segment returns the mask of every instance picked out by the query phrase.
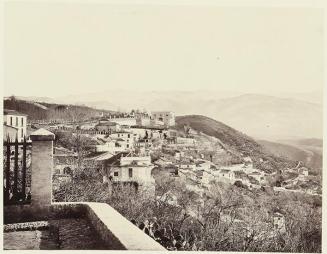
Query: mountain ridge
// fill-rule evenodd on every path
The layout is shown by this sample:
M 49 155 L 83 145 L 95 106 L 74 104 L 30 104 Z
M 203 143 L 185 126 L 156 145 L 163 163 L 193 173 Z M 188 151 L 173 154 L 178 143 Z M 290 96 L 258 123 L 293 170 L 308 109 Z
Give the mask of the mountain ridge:
M 240 157 L 249 156 L 252 160 L 255 167 L 264 171 L 268 173 L 272 173 L 281 170 L 294 167 L 296 166 L 296 162 L 289 159 L 277 156 L 264 150 L 264 148 L 252 138 L 241 132 L 223 123 L 206 116 L 198 115 L 188 115 L 184 116 L 180 116 L 176 117 L 176 122 L 177 124 L 175 128 L 178 130 L 183 130 L 185 125 L 196 131 L 200 131 L 207 135 L 212 136 L 218 138 L 222 142 L 232 151 Z

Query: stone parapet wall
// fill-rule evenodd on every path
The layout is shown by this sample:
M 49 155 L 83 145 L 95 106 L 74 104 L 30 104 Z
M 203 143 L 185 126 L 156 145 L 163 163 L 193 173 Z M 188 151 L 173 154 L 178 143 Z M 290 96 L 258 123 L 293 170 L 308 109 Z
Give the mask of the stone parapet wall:
M 37 221 L 44 221 L 68 218 L 86 218 L 101 238 L 106 244 L 110 250 L 144 250 L 165 251 L 165 249 L 158 243 L 129 221 L 109 205 L 104 203 L 91 203 L 87 202 L 83 203 L 57 202 L 48 206 L 26 205 L 4 206 L 4 224 L 15 223 L 19 223 Z

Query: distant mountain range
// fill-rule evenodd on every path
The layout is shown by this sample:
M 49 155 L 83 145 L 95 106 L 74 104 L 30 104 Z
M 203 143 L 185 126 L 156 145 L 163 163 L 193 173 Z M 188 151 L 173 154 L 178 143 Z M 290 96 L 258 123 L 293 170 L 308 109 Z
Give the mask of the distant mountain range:
M 291 139 L 322 138 L 322 93 L 307 93 L 281 94 L 277 96 L 258 94 L 243 94 L 236 92 L 194 91 L 138 91 L 116 90 L 109 90 L 101 93 L 96 93 L 67 96 L 53 99 L 49 98 L 29 98 L 34 101 L 39 101 L 85 105 L 100 109 L 117 110 L 145 109 L 150 110 L 169 110 L 174 111 L 176 115 L 199 114 L 208 116 L 225 123 L 232 127 L 241 131 L 254 138 L 272 141 L 284 139 Z
M 278 141 L 281 143 L 267 141 L 263 140 L 259 140 L 257 141 L 266 151 L 271 153 L 277 156 L 283 156 L 295 161 L 301 161 L 310 167 L 318 172 L 322 169 L 322 140 L 314 139 L 306 140 L 290 140 Z

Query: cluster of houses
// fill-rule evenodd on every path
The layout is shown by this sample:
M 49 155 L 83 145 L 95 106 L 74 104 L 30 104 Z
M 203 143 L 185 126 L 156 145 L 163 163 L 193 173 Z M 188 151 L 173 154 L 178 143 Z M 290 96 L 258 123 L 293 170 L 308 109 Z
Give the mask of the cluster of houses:
M 146 188 L 154 191 L 154 179 L 150 174 L 155 165 L 151 164 L 150 152 L 156 149 L 161 149 L 162 145 L 168 142 L 170 136 L 169 127 L 175 125 L 175 118 L 173 112 L 154 112 L 150 115 L 144 114 L 137 114 L 133 117 L 129 116 L 107 117 L 102 116 L 96 121 L 93 120 L 82 123 L 77 126 L 71 125 L 65 126 L 58 124 L 52 124 L 48 129 L 60 129 L 87 136 L 95 141 L 94 152 L 87 157 L 83 167 L 95 169 L 100 169 L 103 176 L 103 182 L 122 183 L 132 184 L 139 188 Z M 69 181 L 71 174 L 66 172 L 68 168 L 73 171 L 75 169 L 70 166 L 75 159 L 75 165 L 77 155 L 72 152 L 66 151 L 64 156 L 60 151 L 64 148 L 57 148 L 54 154 L 56 167 L 55 168 L 54 176 L 56 189 L 62 183 Z
M 194 183 L 190 186 L 194 191 L 194 185 L 206 187 L 209 187 L 211 183 L 215 181 L 227 183 L 232 184 L 241 184 L 246 186 L 251 189 L 254 188 L 259 188 L 266 183 L 266 176 L 264 172 L 257 170 L 253 167 L 252 160 L 249 164 L 250 157 L 244 157 L 244 163 L 228 166 L 219 167 L 212 162 L 208 160 L 202 159 L 187 158 L 182 152 L 176 152 L 176 156 L 172 161 L 161 159 L 156 163 L 170 170 L 172 176 L 177 177 L 186 178 Z
M 122 182 L 133 183 L 139 186 L 148 186 L 149 188 L 155 184 L 151 172 L 154 166 L 151 162 L 150 151 L 154 149 L 160 149 L 163 143 L 168 142 L 169 134 L 169 128 L 175 125 L 175 116 L 173 112 L 154 112 L 147 114 L 136 112 L 127 115 L 123 114 L 106 116 L 102 115 L 97 119 L 91 119 L 82 123 L 53 121 L 47 123 L 39 122 L 27 123 L 27 115 L 13 110 L 4 109 L 3 128 L 3 140 L 9 140 L 13 143 L 16 139 L 20 142 L 26 137 L 28 138 L 29 129 L 41 124 L 43 128 L 51 130 L 58 130 L 69 131 L 73 133 L 78 132 L 95 140 L 94 153 L 85 159 L 85 167 L 98 168 L 100 167 L 104 173 L 103 179 L 105 183 L 109 179 L 115 183 Z M 61 184 L 70 181 L 78 162 L 78 157 L 77 153 L 62 147 L 55 147 L 54 152 L 53 188 L 58 189 Z
M 185 130 L 184 135 L 172 128 L 175 124 L 175 117 L 173 112 L 152 112 L 151 114 L 135 113 L 131 116 L 106 117 L 102 116 L 98 119 L 84 122 L 78 125 L 57 123 L 51 123 L 48 129 L 56 129 L 71 130 L 87 136 L 95 141 L 94 152 L 85 158 L 83 167 L 100 170 L 103 177 L 103 183 L 122 184 L 131 185 L 138 189 L 147 190 L 151 195 L 155 193 L 155 181 L 152 175 L 153 168 L 157 166 L 167 169 L 172 177 L 178 177 L 185 182 L 187 188 L 202 196 L 210 186 L 212 182 L 224 182 L 230 184 L 238 184 L 246 186 L 250 189 L 260 188 L 267 183 L 267 175 L 263 172 L 254 168 L 250 157 L 243 157 L 243 163 L 226 166 L 218 166 L 212 162 L 212 158 L 205 158 L 204 154 L 199 154 L 198 142 L 195 137 L 196 133 L 189 128 Z M 71 181 L 72 175 L 78 166 L 79 160 L 77 152 L 61 147 L 54 147 L 53 189 L 57 190 L 61 184 Z M 4 110 L 4 129 L 3 136 L 4 140 L 8 139 L 21 141 L 28 136 L 27 129 L 27 115 L 11 110 Z M 304 180 L 309 175 L 307 168 L 298 166 L 294 169 L 289 169 L 290 173 L 297 173 L 298 180 Z M 284 231 L 285 223 L 283 215 L 278 214 L 273 218 L 275 227 Z M 157 150 L 161 152 L 161 156 L 156 161 L 152 160 L 150 154 Z M 170 192 L 169 202 L 175 204 L 178 199 Z M 166 200 L 168 197 L 160 197 Z
M 196 133 L 186 125 L 183 135 L 172 128 L 175 124 L 175 116 L 173 112 L 166 112 L 154 112 L 150 114 L 137 112 L 127 115 L 104 116 L 81 123 L 77 125 L 53 121 L 48 125 L 48 129 L 61 129 L 80 133 L 89 137 L 95 141 L 94 152 L 86 161 L 94 167 L 102 167 L 104 174 L 104 182 L 109 179 L 115 182 L 133 182 L 142 185 L 155 182 L 150 174 L 154 166 L 161 166 L 172 172 L 171 176 L 184 178 L 190 183 L 187 187 L 200 192 L 202 187 L 208 187 L 213 180 L 233 184 L 240 184 L 251 188 L 260 188 L 267 183 L 267 174 L 254 168 L 250 157 L 243 157 L 243 163 L 219 167 L 212 162 L 212 155 L 209 159 L 204 155 L 198 153 L 199 145 L 195 137 Z M 57 187 L 60 182 L 68 182 L 76 166 L 77 154 L 64 148 L 57 147 L 54 152 L 55 161 L 54 178 Z M 17 137 L 20 142 L 24 137 L 28 137 L 27 122 L 27 115 L 11 110 L 4 110 L 4 140 L 14 141 Z M 290 169 L 290 174 L 295 173 L 297 180 L 305 180 L 308 176 L 308 169 L 299 165 L 294 169 Z M 150 154 L 155 151 L 161 151 L 162 156 L 154 164 L 145 162 L 151 162 Z M 133 167 L 124 163 L 127 157 L 133 158 L 132 162 L 138 167 Z M 120 168 L 116 173 L 112 171 L 113 167 Z M 286 180 L 284 184 L 294 183 L 294 181 Z M 112 165 L 112 159 L 116 161 Z M 139 174 L 135 172 L 143 172 Z

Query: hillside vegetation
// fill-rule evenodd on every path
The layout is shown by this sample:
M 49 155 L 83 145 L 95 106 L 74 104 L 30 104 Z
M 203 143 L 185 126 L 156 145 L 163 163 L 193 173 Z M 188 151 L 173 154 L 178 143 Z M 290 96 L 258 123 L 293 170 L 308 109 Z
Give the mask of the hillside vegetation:
M 77 119 L 79 120 L 88 119 L 92 117 L 98 116 L 100 112 L 104 112 L 103 110 L 99 110 L 89 107 L 85 106 L 73 105 L 57 104 L 40 102 L 36 103 L 31 101 L 19 100 L 14 97 L 10 97 L 12 98 L 4 100 L 4 108 L 14 110 L 28 115 L 28 119 L 39 120 L 62 119 L 69 120 L 73 120 Z M 107 113 L 111 111 L 106 110 Z
M 185 125 L 190 127 L 196 131 L 218 138 L 232 153 L 237 154 L 241 156 L 250 156 L 253 161 L 255 166 L 267 172 L 273 172 L 279 169 L 282 170 L 286 168 L 292 167 L 296 167 L 296 162 L 289 159 L 274 155 L 268 152 L 258 143 L 250 137 L 220 122 L 205 116 L 197 115 L 189 115 L 185 116 L 178 116 L 176 119 L 176 128 L 182 131 Z
M 321 152 L 314 150 L 316 149 L 311 149 L 308 147 L 302 147 L 304 146 L 294 144 L 294 145 L 272 142 L 264 140 L 262 140 L 256 141 L 263 146 L 266 150 L 268 152 L 272 153 L 277 156 L 286 156 L 291 159 L 293 160 L 300 161 L 304 162 L 306 165 L 318 171 L 322 168 L 322 156 Z

